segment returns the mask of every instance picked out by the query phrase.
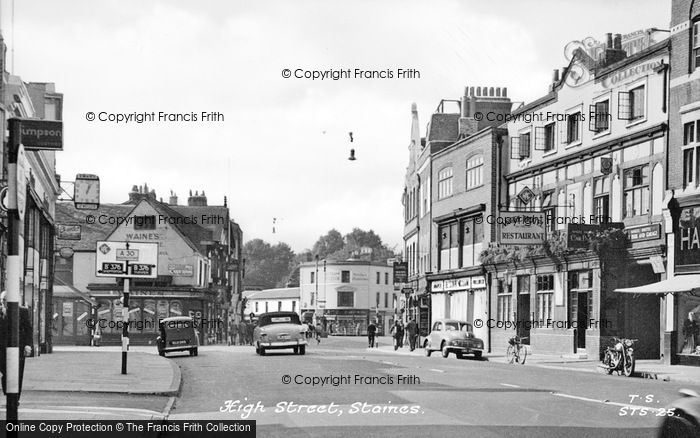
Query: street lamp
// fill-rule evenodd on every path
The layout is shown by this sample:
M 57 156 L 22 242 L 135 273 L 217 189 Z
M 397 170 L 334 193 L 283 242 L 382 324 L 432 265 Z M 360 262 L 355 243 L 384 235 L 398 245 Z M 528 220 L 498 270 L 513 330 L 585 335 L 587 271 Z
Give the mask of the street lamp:
M 319 282 L 318 273 L 319 256 L 317 253 L 315 256 L 315 264 L 316 262 L 314 279 L 315 287 L 315 292 L 312 297 L 312 304 L 314 307 L 314 318 L 318 324 L 318 298 L 319 300 L 318 293 L 318 280 Z

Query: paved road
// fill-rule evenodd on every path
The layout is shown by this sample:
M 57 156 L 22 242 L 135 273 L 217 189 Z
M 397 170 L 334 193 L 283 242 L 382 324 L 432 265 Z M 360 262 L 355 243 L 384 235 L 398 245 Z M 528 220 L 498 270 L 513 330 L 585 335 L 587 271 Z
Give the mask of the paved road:
M 527 366 L 516 366 L 487 361 L 444 359 L 437 354 L 430 358 L 365 349 L 364 340 L 357 338 L 328 338 L 319 345 L 311 345 L 305 356 L 273 352 L 263 357 L 255 355 L 252 347 L 217 347 L 202 349 L 198 357 L 171 357 L 182 367 L 183 387 L 170 415 L 171 419 L 256 419 L 258 426 L 258 436 L 310 437 L 383 436 L 519 436 L 652 437 L 659 422 L 658 411 L 647 410 L 645 415 L 632 407 L 658 409 L 677 398 L 677 390 L 690 385 Z M 308 383 L 314 379 L 328 378 L 325 385 Z M 288 384 L 283 382 L 287 375 L 293 380 Z

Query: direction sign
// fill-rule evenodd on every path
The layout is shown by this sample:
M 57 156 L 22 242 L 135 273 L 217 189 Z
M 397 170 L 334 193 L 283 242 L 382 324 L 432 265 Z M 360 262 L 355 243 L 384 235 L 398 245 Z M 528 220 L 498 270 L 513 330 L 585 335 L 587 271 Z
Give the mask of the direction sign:
M 158 243 L 151 243 L 116 241 L 98 241 L 96 244 L 96 276 L 101 277 L 120 277 L 157 278 L 158 254 Z

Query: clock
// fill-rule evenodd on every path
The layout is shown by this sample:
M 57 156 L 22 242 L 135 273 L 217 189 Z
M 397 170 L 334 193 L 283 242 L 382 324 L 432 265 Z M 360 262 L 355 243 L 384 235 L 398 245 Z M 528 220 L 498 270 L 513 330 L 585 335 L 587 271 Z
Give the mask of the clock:
M 99 178 L 97 175 L 87 174 L 77 174 L 74 185 L 74 204 L 76 209 L 87 210 L 94 210 L 98 209 L 100 203 Z

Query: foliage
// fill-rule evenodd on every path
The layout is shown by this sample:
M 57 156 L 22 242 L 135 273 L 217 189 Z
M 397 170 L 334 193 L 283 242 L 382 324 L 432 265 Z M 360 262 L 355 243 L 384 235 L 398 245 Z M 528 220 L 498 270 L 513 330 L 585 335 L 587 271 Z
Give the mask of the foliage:
M 273 246 L 261 239 L 254 239 L 245 243 L 243 250 L 243 256 L 245 260 L 245 271 L 244 286 L 258 286 L 265 288 L 284 287 L 290 274 L 295 257 L 294 253 L 286 243 L 279 243 Z
M 330 229 L 325 235 L 321 236 L 313 246 L 311 253 L 319 256 L 320 259 L 327 258 L 328 255 L 340 250 L 346 245 L 343 237 L 340 232 L 335 229 Z
M 314 245 L 312 251 L 304 258 L 308 259 L 299 261 L 313 261 L 313 255 L 318 255 L 319 259 L 323 259 L 346 260 L 352 258 L 359 258 L 368 259 L 372 261 L 383 261 L 389 258 L 396 257 L 393 249 L 387 247 L 382 241 L 381 237 L 376 234 L 373 230 L 365 231 L 356 227 L 349 233 L 342 237 L 336 229 L 330 230 L 327 234 L 320 237 Z

